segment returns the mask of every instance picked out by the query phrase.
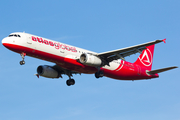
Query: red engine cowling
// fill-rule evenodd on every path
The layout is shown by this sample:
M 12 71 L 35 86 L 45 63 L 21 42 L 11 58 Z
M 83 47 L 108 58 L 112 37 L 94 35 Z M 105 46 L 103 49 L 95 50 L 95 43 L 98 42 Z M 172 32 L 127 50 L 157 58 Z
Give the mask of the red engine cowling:
M 38 66 L 37 71 L 38 75 L 48 78 L 59 78 L 59 76 L 58 72 L 49 66 L 45 65 L 40 65 L 42 66 Z

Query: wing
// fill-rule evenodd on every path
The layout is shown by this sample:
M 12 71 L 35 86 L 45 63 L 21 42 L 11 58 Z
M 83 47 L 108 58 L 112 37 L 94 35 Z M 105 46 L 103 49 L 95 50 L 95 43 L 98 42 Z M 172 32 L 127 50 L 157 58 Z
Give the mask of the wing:
M 63 77 L 61 75 L 63 74 L 70 76 L 72 76 L 72 74 L 80 74 L 80 73 L 73 71 L 68 70 L 63 68 L 56 64 L 57 65 L 55 65 L 50 68 L 52 68 L 57 71 L 58 71 L 58 72 L 60 75 L 60 77 Z
M 97 54 L 98 56 L 104 60 L 105 60 L 105 61 L 108 66 L 108 63 L 114 60 L 121 59 L 125 61 L 124 57 L 129 56 L 131 55 L 140 52 L 138 53 L 142 53 L 142 51 L 146 49 L 147 45 L 148 46 L 162 42 L 165 42 L 165 38 L 164 40 L 157 40 L 149 42 L 142 44 L 137 45 L 129 47 L 116 50 L 105 52 Z

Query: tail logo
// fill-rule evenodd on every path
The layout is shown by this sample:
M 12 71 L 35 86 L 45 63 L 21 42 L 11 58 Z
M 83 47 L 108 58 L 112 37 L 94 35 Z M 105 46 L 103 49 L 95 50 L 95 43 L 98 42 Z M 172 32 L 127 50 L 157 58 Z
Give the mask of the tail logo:
M 139 57 L 139 59 L 143 65 L 148 66 L 150 66 L 152 63 L 152 54 L 150 50 L 148 49 L 144 50 L 144 51 L 143 55 Z

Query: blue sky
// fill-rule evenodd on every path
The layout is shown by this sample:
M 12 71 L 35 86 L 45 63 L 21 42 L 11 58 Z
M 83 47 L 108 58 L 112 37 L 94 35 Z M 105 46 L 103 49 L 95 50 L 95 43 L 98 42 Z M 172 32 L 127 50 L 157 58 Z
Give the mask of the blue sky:
M 23 66 L 18 65 L 21 58 L 19 54 L 7 50 L 4 46 L 0 45 L 0 54 L 1 58 L 0 67 L 0 120 L 77 120 L 83 119 L 90 120 L 117 120 L 121 119 L 130 120 L 150 120 L 154 119 L 173 120 L 180 120 L 180 89 L 179 68 L 171 71 L 165 72 L 160 74 L 160 78 L 156 79 L 139 81 L 119 81 L 104 77 L 100 79 L 96 79 L 93 75 L 73 75 L 76 82 L 75 86 L 68 87 L 65 83 L 68 77 L 63 75 L 63 79 L 54 80 L 41 77 L 39 79 L 34 76 L 36 69 L 39 65 L 55 65 L 51 63 L 26 56 L 25 60 L 26 64 Z M 172 66 L 180 66 L 180 59 L 179 55 L 180 49 L 180 15 L 180 1 L 176 0 L 152 0 L 148 1 L 138 0 L 129 0 L 125 1 L 119 0 L 115 0 L 111 1 L 107 0 L 65 0 L 45 0 L 47 1 L 38 0 L 25 1 L 19 0 L 13 1 L 9 0 L 1 1 L 0 8 L 0 14 L 1 18 L 0 23 L 0 40 L 14 32 L 25 32 L 55 40 L 65 43 L 97 52 L 103 52 L 135 45 L 158 39 L 167 39 L 167 44 L 160 43 L 156 45 L 153 64 L 153 69 L 155 69 Z M 137 59 L 137 54 L 127 58 L 128 61 L 133 62 Z

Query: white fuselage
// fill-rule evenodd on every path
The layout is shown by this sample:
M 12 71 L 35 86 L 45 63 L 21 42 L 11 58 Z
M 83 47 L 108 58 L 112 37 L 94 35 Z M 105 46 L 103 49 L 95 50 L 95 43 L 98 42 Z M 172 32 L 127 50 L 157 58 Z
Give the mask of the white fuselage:
M 9 35 L 20 35 L 20 37 L 16 36 L 7 37 L 2 40 L 2 44 L 4 42 L 18 46 L 24 47 L 24 51 L 20 50 L 14 51 L 17 52 L 25 52 L 27 48 L 31 52 L 29 55 L 30 56 L 42 59 L 44 59 L 44 57 L 35 53 L 38 51 L 40 51 L 45 54 L 50 54 L 64 58 L 68 58 L 70 59 L 77 60 L 79 59 L 81 54 L 84 53 L 90 53 L 96 55 L 97 53 L 87 50 L 73 46 L 55 41 L 45 38 L 34 35 L 33 35 L 26 33 L 16 32 Z M 114 60 L 114 61 L 110 63 L 110 66 L 105 66 L 104 68 L 106 69 L 113 70 L 117 69 L 120 63 L 125 61 L 118 60 Z M 49 57 L 48 61 L 54 62 L 57 64 L 63 64 L 62 61 L 54 60 L 50 58 Z M 81 71 L 76 71 L 79 72 L 83 72 Z M 30 54 L 33 53 L 35 54 Z M 28 53 L 26 54 L 28 55 Z M 120 67 L 119 69 L 121 69 Z M 86 71 L 85 73 L 87 73 Z

